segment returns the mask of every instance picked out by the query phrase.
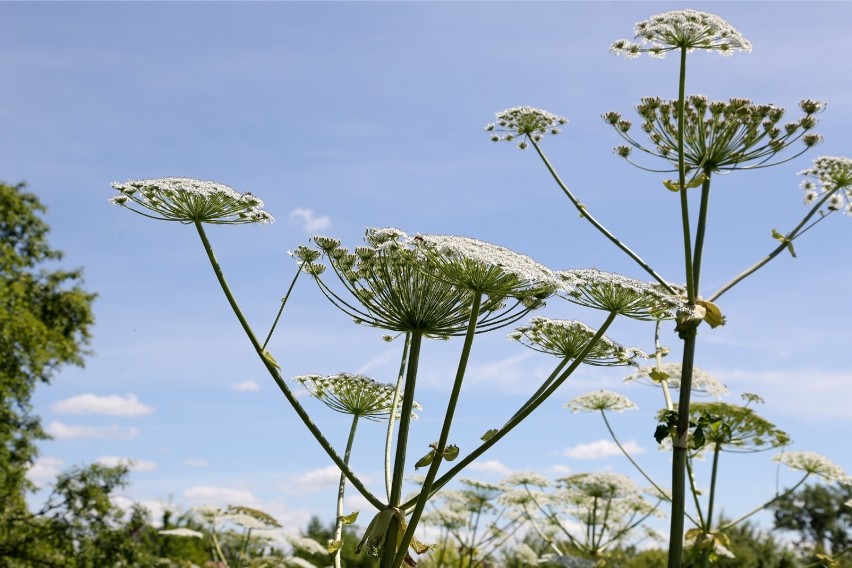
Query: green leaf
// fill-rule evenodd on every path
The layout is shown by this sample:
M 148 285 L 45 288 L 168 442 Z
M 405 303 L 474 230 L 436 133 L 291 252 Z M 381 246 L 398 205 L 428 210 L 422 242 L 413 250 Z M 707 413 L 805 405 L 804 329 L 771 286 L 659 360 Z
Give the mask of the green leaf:
M 663 180 L 663 185 L 670 191 L 675 192 L 679 192 L 680 190 L 680 185 L 678 182 L 671 180 Z
M 329 554 L 332 554 L 339 550 L 342 545 L 342 540 L 330 540 L 327 546 L 327 550 Z
M 426 455 L 419 459 L 415 464 L 415 469 L 419 469 L 419 468 L 428 466 L 432 463 L 436 454 L 436 450 L 432 449 Z
M 446 461 L 450 462 L 457 458 L 459 454 L 459 450 L 458 446 L 454 445 L 450 445 L 443 451 L 443 457 Z
M 265 361 L 274 367 L 277 371 L 281 371 L 281 366 L 275 359 L 268 351 L 264 350 L 262 353 L 262 356 Z
M 713 328 L 721 326 L 725 324 L 725 318 L 718 307 L 711 302 L 703 300 L 696 300 L 697 304 L 705 308 L 704 320 Z
M 339 516 L 338 518 L 344 525 L 353 524 L 355 523 L 359 515 L 359 511 L 356 511 L 348 515 Z
M 499 430 L 497 429 L 489 429 L 480 439 L 483 441 L 487 441 L 492 438 L 495 434 L 497 434 Z
M 654 369 L 650 371 L 649 376 L 653 381 L 657 382 L 661 382 L 669 378 L 671 376 L 665 372 L 658 369 Z
M 775 229 L 773 227 L 772 232 L 772 237 L 778 240 L 786 246 L 791 255 L 795 258 L 796 254 L 793 245 L 792 240 L 787 237 L 787 236 L 780 233 Z

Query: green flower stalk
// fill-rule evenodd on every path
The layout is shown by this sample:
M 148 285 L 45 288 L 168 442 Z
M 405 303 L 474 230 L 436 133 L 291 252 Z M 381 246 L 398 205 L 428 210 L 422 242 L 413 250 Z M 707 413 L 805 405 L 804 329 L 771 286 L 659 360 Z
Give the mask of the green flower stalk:
M 381 421 L 398 414 L 400 410 L 397 400 L 395 385 L 377 383 L 372 379 L 362 375 L 343 373 L 335 375 L 323 376 L 310 374 L 298 376 L 293 379 L 303 385 L 312 395 L 334 411 L 353 416 L 344 454 L 344 463 L 348 465 L 359 419 L 363 418 L 372 421 Z M 333 555 L 335 568 L 341 568 L 341 553 L 343 525 L 353 516 L 344 516 L 343 507 L 345 494 L 346 476 L 341 472 L 338 490 L 335 531 L 334 539 L 329 542 L 329 550 Z M 415 402 L 414 408 L 419 409 L 420 405 Z

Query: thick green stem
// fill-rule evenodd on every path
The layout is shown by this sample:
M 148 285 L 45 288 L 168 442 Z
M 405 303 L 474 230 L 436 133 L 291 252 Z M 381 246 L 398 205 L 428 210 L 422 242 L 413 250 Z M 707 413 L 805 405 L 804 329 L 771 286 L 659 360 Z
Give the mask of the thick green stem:
M 417 525 L 425 507 L 431 495 L 431 489 L 446 450 L 451 427 L 464 378 L 475 334 L 482 298 L 482 292 L 475 294 L 472 302 L 470 318 L 453 386 L 448 403 L 439 439 L 434 449 L 434 456 L 427 473 L 408 524 L 407 529 L 401 541 L 391 568 L 397 568 L 401 566 Z
M 684 347 L 681 379 L 679 397 L 677 429 L 673 444 L 672 481 L 672 501 L 668 568 L 680 568 L 682 559 L 685 509 L 687 447 L 688 443 L 689 409 L 696 337 L 693 332 L 684 339 Z
M 398 507 L 401 500 L 403 483 L 405 474 L 405 466 L 407 451 L 407 444 L 414 402 L 414 395 L 420 352 L 422 344 L 423 334 L 419 332 L 412 332 L 403 393 L 403 400 L 400 412 L 400 418 L 389 503 L 389 507 Z M 402 565 L 395 563 L 397 536 L 400 528 L 398 519 L 394 516 L 390 521 L 386 535 L 385 542 L 380 563 L 383 568 Z M 403 550 L 403 561 L 405 554 L 405 550 Z
M 704 168 L 704 180 L 702 184 L 699 213 L 696 231 L 696 235 L 693 254 L 693 280 L 695 288 L 695 294 L 697 298 L 699 294 L 698 288 L 703 255 L 703 251 L 708 213 L 711 178 L 712 170 Z
M 389 414 L 385 445 L 385 477 L 386 493 L 388 500 L 390 500 L 392 475 L 391 466 L 391 455 L 393 447 L 393 435 L 396 416 L 396 411 Z M 406 368 L 411 340 L 411 333 L 406 333 L 402 356 L 399 369 L 397 383 L 392 402 L 391 408 L 395 409 L 398 407 L 404 382 Z
M 337 453 L 332 446 L 312 421 L 307 413 L 293 394 L 281 375 L 277 364 L 263 348 L 238 305 L 229 287 L 201 223 L 196 221 L 195 225 L 216 277 L 230 305 L 248 338 L 266 368 L 279 388 L 304 424 L 333 461 L 341 470 L 353 485 L 371 504 L 380 509 L 384 507 L 383 503 L 371 493 Z
M 625 253 L 632 259 L 654 279 L 658 282 L 670 293 L 675 293 L 669 284 L 658 274 L 654 271 L 652 267 L 621 241 L 592 216 L 588 211 L 585 205 L 580 202 L 561 179 L 548 159 L 544 154 L 536 141 L 530 138 L 530 141 L 534 147 L 555 181 L 579 212 L 581 216 L 587 220 L 609 240 Z
M 341 560 L 343 524 L 342 517 L 345 515 L 343 510 L 346 481 L 346 477 L 342 472 L 341 474 L 338 490 L 336 514 L 335 534 L 334 539 L 341 543 L 340 547 L 335 551 L 334 558 L 334 564 L 335 568 L 342 568 Z M 349 464 L 350 457 L 359 418 L 359 415 L 354 415 L 344 454 L 344 463 Z

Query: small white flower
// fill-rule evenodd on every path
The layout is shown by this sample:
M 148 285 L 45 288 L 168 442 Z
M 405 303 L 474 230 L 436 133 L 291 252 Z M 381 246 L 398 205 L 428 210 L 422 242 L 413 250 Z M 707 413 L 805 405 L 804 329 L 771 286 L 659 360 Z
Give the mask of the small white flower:
M 546 476 L 531 471 L 513 473 L 502 481 L 504 485 L 513 486 L 517 486 L 524 485 L 538 487 L 542 488 L 550 486 L 550 481 Z
M 521 151 L 528 147 L 526 140 L 531 139 L 537 144 L 545 134 L 556 135 L 561 132 L 559 127 L 567 123 L 568 119 L 544 110 L 526 106 L 507 109 L 496 114 L 497 122 L 486 126 L 485 130 L 490 133 L 490 139 L 495 142 L 502 141 L 512 141 L 519 136 L 523 136 L 524 140 L 520 141 L 517 146 Z
M 798 173 L 806 177 L 800 185 L 805 192 L 805 204 L 811 205 L 821 196 L 827 193 L 833 193 L 824 204 L 827 211 L 842 211 L 847 214 L 852 213 L 852 159 L 844 157 L 823 156 L 814 160 L 813 166 Z

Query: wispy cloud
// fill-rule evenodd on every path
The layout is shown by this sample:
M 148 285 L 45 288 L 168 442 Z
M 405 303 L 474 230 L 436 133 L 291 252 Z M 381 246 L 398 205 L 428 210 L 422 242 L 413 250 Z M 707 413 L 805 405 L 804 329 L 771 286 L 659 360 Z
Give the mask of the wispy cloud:
M 187 458 L 182 462 L 185 467 L 196 468 L 203 468 L 209 465 L 208 461 L 203 459 Z
M 340 470 L 334 465 L 322 468 L 311 470 L 296 477 L 293 484 L 292 489 L 299 492 L 306 493 L 310 493 L 337 486 L 340 478 Z
M 581 444 L 567 448 L 563 451 L 563 455 L 570 458 L 585 460 L 590 460 L 599 459 L 622 454 L 616 443 L 606 439 L 602 439 L 597 441 L 586 444 Z M 630 440 L 623 444 L 626 451 L 631 454 L 637 454 L 645 451 L 635 440 Z
M 155 462 L 147 460 L 142 460 L 130 458 L 113 456 L 102 456 L 95 461 L 100 464 L 111 467 L 119 465 L 126 465 L 130 470 L 140 472 L 148 472 L 155 471 L 157 466 Z
M 260 387 L 259 387 L 258 383 L 252 380 L 249 380 L 238 383 L 234 383 L 230 385 L 231 390 L 246 392 L 253 392 L 258 391 Z
M 469 465 L 468 469 L 485 473 L 498 475 L 505 477 L 513 473 L 513 470 L 500 461 L 495 459 L 493 460 L 488 460 L 480 462 L 475 462 Z
M 61 459 L 47 456 L 43 456 L 36 459 L 33 464 L 27 472 L 26 477 L 32 482 L 38 486 L 52 481 L 60 474 L 65 462 Z
M 249 490 L 224 487 L 206 486 L 196 486 L 188 489 L 183 492 L 183 497 L 197 505 L 212 505 L 216 506 L 237 505 L 242 505 L 246 506 L 255 504 L 258 500 Z
M 296 208 L 289 213 L 290 219 L 302 220 L 305 232 L 312 232 L 325 229 L 331 226 L 331 219 L 327 216 L 317 216 L 313 210 L 305 208 Z
M 115 416 L 139 416 L 148 414 L 154 411 L 153 408 L 140 402 L 134 394 L 128 394 L 124 396 L 114 395 L 101 396 L 93 394 L 82 394 L 52 404 L 52 411 L 59 414 L 99 414 Z
M 116 425 L 111 425 L 100 427 L 96 427 L 73 425 L 68 425 L 58 421 L 52 421 L 47 428 L 47 433 L 58 439 L 78 439 L 87 438 L 110 439 L 131 439 L 136 437 L 139 433 L 138 429 L 131 427 L 120 427 Z

